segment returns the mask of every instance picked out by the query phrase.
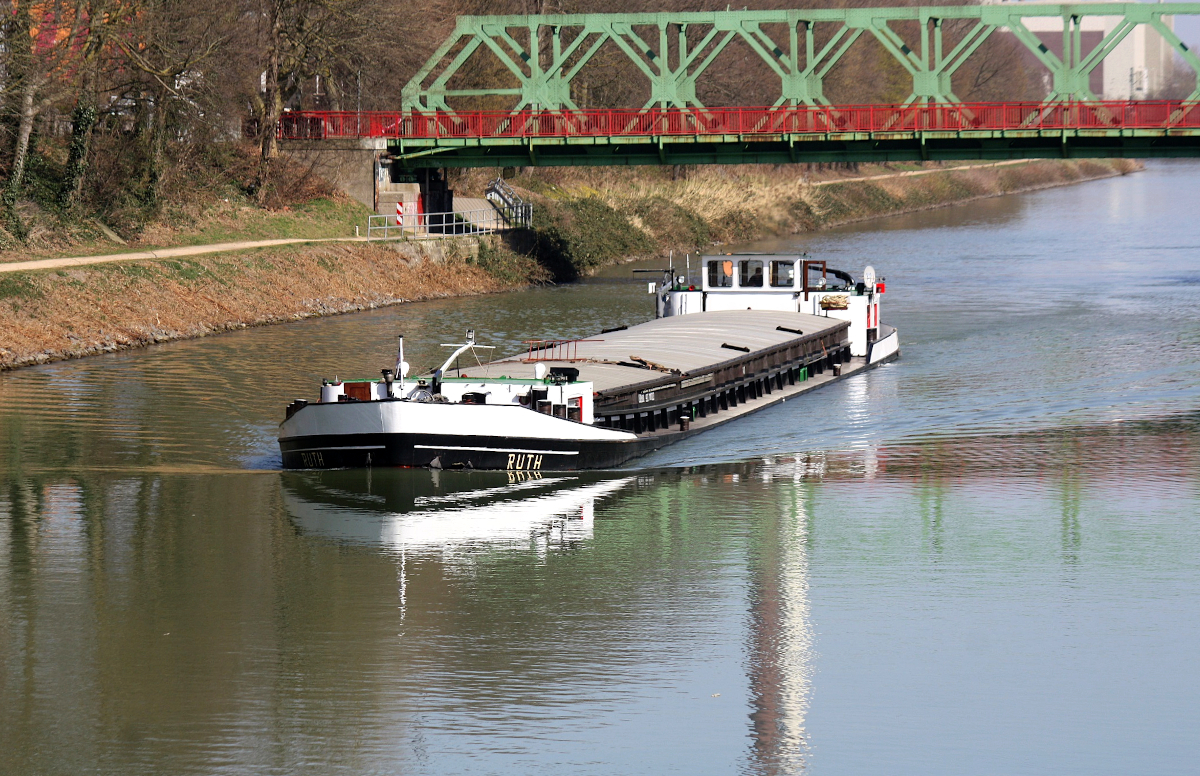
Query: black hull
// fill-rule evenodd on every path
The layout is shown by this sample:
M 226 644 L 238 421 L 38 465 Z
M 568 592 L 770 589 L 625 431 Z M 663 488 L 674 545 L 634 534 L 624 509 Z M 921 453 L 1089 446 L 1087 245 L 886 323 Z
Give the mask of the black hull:
M 372 467 L 418 467 L 528 471 L 566 471 L 612 468 L 671 444 L 691 434 L 678 432 L 622 441 L 588 441 L 457 435 L 369 434 L 314 436 L 280 440 L 283 469 L 338 469 Z

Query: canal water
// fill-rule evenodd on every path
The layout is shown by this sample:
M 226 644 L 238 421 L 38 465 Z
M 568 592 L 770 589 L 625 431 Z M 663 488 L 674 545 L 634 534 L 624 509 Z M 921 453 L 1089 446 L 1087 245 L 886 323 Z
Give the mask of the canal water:
M 413 471 L 281 472 L 273 432 L 291 398 L 313 396 L 321 376 L 371 376 L 392 362 L 395 334 L 405 333 L 411 361 L 424 368 L 468 328 L 503 353 L 530 336 L 573 337 L 645 319 L 653 301 L 626 266 L 574 286 L 423 304 L 242 332 L 0 374 L 0 774 L 502 774 L 559 773 L 1064 774 L 1193 773 L 1200 717 L 1200 516 L 1200 164 L 1157 163 L 1138 174 L 758 244 L 757 251 L 801 250 L 857 272 L 868 261 L 887 279 L 884 316 L 902 330 L 902 360 L 690 440 L 616 473 L 512 478 L 506 473 Z

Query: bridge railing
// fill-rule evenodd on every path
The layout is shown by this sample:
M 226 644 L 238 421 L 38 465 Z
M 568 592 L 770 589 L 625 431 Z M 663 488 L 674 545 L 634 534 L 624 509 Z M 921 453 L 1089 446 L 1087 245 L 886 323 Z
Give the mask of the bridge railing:
M 682 135 L 753 135 L 1014 130 L 1087 130 L 1200 128 L 1200 104 L 1181 101 L 1106 101 L 1098 102 L 873 105 L 754 108 L 745 107 L 632 110 L 610 110 L 430 113 L 410 112 L 289 112 L 282 117 L 278 132 L 281 139 L 393 138 L 412 139 L 663 136 Z

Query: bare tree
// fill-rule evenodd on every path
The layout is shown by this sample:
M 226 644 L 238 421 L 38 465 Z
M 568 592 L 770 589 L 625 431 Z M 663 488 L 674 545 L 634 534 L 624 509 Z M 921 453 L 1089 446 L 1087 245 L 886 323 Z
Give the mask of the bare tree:
M 192 0 L 145 0 L 139 15 L 139 22 L 132 34 L 117 39 L 117 46 L 131 72 L 140 74 L 141 78 L 131 84 L 136 103 L 141 106 L 140 133 L 143 138 L 146 182 L 145 200 L 157 203 L 165 162 L 165 154 L 172 117 L 178 117 L 177 134 L 196 135 L 196 124 L 204 121 L 205 116 L 199 105 L 200 94 L 212 80 L 204 69 L 225 47 L 236 19 L 236 9 L 218 4 L 198 4 Z
M 12 15 L 5 24 L 7 82 L 4 108 L 16 118 L 9 174 L 3 192 L 4 219 L 10 230 L 20 237 L 24 235 L 24 227 L 14 209 L 23 189 L 35 120 L 44 110 L 64 100 L 78 87 L 79 75 L 86 71 L 88 58 L 95 54 L 93 30 L 105 22 L 91 20 L 87 0 L 70 3 L 65 0 L 15 0 Z

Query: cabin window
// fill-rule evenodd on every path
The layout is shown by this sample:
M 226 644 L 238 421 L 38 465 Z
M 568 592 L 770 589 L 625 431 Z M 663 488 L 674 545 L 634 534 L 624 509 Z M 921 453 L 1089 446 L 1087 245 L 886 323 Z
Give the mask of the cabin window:
M 739 279 L 741 287 L 763 287 L 763 262 L 760 260 L 743 260 L 739 262 Z
M 790 288 L 794 286 L 794 262 L 790 261 L 771 261 L 770 285 L 773 287 L 783 287 Z
M 723 288 L 732 287 L 733 283 L 733 262 L 725 260 L 708 261 L 708 286 L 711 288 Z

